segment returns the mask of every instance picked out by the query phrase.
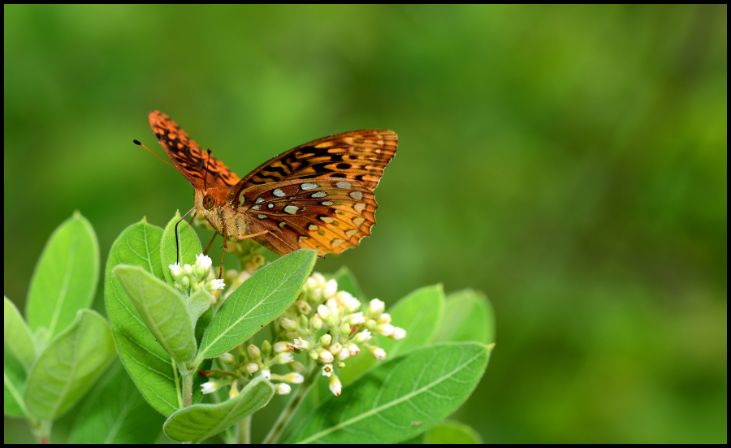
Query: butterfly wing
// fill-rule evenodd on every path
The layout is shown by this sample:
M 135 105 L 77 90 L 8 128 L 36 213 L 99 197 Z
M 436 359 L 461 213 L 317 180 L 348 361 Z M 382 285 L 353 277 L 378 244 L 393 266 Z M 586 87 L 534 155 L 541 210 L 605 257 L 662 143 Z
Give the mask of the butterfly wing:
M 373 194 L 386 166 L 394 156 L 398 141 L 397 135 L 393 131 L 364 130 L 343 133 L 316 140 L 290 150 L 261 165 L 240 181 L 231 191 L 228 204 L 246 217 L 251 234 L 267 229 L 267 234 L 257 238 L 259 242 L 279 253 L 287 253 L 300 248 L 317 249 L 320 255 L 340 252 L 358 245 L 362 238 L 370 235 L 375 219 L 376 202 Z
M 148 118 L 154 133 L 176 168 L 197 190 L 202 190 L 206 186 L 209 194 L 213 195 L 219 202 L 223 203 L 229 194 L 231 188 L 239 182 L 238 176 L 233 172 L 221 161 L 211 156 L 205 151 L 181 129 L 179 125 L 165 114 L 158 111 L 154 111 L 149 114 Z M 206 163 L 208 163 L 207 174 L 206 173 Z

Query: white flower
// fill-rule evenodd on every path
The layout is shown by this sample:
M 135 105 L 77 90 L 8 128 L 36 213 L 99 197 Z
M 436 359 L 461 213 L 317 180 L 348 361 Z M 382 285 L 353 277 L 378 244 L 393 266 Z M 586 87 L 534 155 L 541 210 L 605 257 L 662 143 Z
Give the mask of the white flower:
M 360 325 L 365 323 L 366 321 L 364 314 L 361 312 L 356 312 L 358 313 L 351 314 L 348 316 L 348 320 L 349 324 L 354 325 Z
M 292 362 L 294 359 L 294 355 L 290 352 L 283 352 L 278 355 L 272 359 L 272 363 L 276 365 L 282 364 L 286 364 Z
M 247 371 L 249 374 L 253 374 L 257 372 L 259 370 L 259 366 L 258 364 L 254 362 L 249 362 L 251 363 L 247 363 L 245 367 Z
M 208 273 L 211 268 L 212 264 L 211 258 L 204 254 L 200 254 L 196 256 L 195 266 L 195 270 L 197 274 L 201 277 Z
M 375 315 L 377 315 L 381 313 L 385 310 L 385 303 L 377 298 L 373 298 L 369 303 L 369 313 Z
M 342 303 L 346 310 L 350 313 L 354 312 L 360 308 L 361 304 L 359 300 L 346 291 L 339 291 L 335 297 Z
M 325 286 L 323 295 L 327 298 L 330 298 L 334 296 L 337 292 L 337 288 L 338 286 L 336 280 L 332 279 L 328 281 L 327 282 Z
M 406 337 L 407 332 L 406 331 L 406 330 L 400 327 L 395 327 L 394 330 L 392 337 L 396 340 L 400 340 Z
M 214 380 L 210 380 L 210 381 L 203 383 L 200 385 L 201 389 L 202 394 L 208 394 L 216 392 L 221 386 L 220 382 Z
M 173 264 L 170 264 L 169 267 L 173 279 L 178 280 L 183 274 L 183 270 L 181 266 L 177 263 Z
M 345 348 L 349 352 L 351 356 L 355 356 L 359 354 L 360 350 L 359 346 L 353 343 L 348 343 Z
M 329 381 L 329 388 L 332 393 L 336 396 L 340 396 L 341 394 L 342 388 L 342 384 L 339 379 L 337 375 L 331 375 Z
M 275 390 L 276 394 L 281 395 L 286 395 L 290 393 L 292 389 L 290 385 L 286 383 L 279 383 L 275 385 Z
M 304 381 L 304 376 L 300 374 L 295 372 L 290 372 L 292 373 L 287 374 L 282 377 L 282 380 L 288 383 L 295 384 L 302 384 Z
M 367 341 L 371 339 L 372 336 L 370 331 L 368 329 L 364 329 L 355 335 L 355 338 L 356 342 L 362 343 Z
M 223 363 L 228 364 L 232 364 L 235 360 L 234 356 L 230 353 L 226 352 L 221 355 L 217 358 Z
M 333 362 L 334 358 L 333 354 L 329 351 L 325 350 L 322 350 L 319 354 L 319 358 L 321 362 L 328 364 Z
M 391 336 L 394 332 L 395 327 L 393 325 L 389 324 L 382 324 L 377 327 L 378 333 L 384 336 Z
M 271 378 L 271 373 L 269 369 L 262 369 L 261 372 L 261 376 L 265 379 L 270 380 Z
M 299 337 L 295 339 L 294 338 L 293 344 L 294 348 L 300 350 L 307 350 L 311 344 L 307 341 L 300 337 Z
M 280 324 L 284 329 L 289 330 L 293 330 L 297 328 L 297 323 L 295 320 L 288 318 L 285 317 L 280 320 Z
M 328 377 L 330 377 L 331 376 L 333 372 L 333 368 L 332 364 L 325 364 L 322 369 L 322 375 Z
M 350 357 L 351 355 L 350 351 L 346 349 L 342 349 L 337 355 L 338 360 L 340 361 L 344 361 Z
M 223 290 L 225 287 L 225 283 L 223 279 L 214 279 L 209 281 L 207 286 L 208 290 L 212 291 L 217 290 Z
M 374 357 L 378 360 L 382 360 L 386 358 L 386 353 L 382 348 L 378 347 L 374 347 L 371 352 Z
M 317 309 L 318 314 L 321 318 L 326 320 L 330 315 L 330 309 L 326 306 L 322 304 L 320 304 Z

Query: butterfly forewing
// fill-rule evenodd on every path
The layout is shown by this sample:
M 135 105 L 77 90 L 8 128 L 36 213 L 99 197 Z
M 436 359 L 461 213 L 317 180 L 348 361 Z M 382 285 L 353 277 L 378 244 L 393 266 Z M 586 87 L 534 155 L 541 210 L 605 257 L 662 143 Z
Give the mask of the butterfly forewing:
M 199 147 L 199 145 L 182 130 L 179 125 L 165 114 L 155 110 L 149 114 L 148 118 L 154 133 L 180 173 L 198 190 L 202 190 L 205 184 L 209 191 L 208 193 L 213 195 L 222 202 L 230 193 L 230 189 L 239 182 L 239 177 L 222 162 L 209 155 Z M 206 162 L 208 166 L 206 171 Z

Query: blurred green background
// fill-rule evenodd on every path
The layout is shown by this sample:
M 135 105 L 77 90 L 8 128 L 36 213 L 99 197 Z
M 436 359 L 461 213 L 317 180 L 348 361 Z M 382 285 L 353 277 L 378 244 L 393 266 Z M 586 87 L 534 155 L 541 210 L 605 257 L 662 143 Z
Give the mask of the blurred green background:
M 159 150 L 145 115 L 156 108 L 171 114 L 192 136 L 241 175 L 277 153 L 314 138 L 350 129 L 391 128 L 400 134 L 400 147 L 377 192 L 379 209 L 373 235 L 357 249 L 319 262 L 321 272 L 349 265 L 368 293 L 392 303 L 415 287 L 442 282 L 448 292 L 470 286 L 487 292 L 497 313 L 497 345 L 483 382 L 457 418 L 476 427 L 486 442 L 725 442 L 727 438 L 727 229 L 727 6 L 5 6 L 4 11 L 4 292 L 22 306 L 34 264 L 52 230 L 77 208 L 91 221 L 99 235 L 103 257 L 121 229 L 144 216 L 162 226 L 176 210 L 192 206 L 192 188 L 180 175 L 131 144 L 134 137 Z M 6 441 L 27 431 L 23 423 L 6 422 Z

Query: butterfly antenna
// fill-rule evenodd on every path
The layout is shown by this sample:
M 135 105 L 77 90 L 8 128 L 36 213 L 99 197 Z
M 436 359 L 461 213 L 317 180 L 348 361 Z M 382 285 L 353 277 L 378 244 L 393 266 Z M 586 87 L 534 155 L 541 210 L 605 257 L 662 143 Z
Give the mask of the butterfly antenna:
M 160 155 L 153 151 L 148 147 L 137 139 L 133 139 L 133 143 L 138 146 L 149 152 L 149 153 L 153 155 L 159 160 L 165 164 L 170 166 L 174 168 L 174 166 L 167 160 L 162 158 Z
M 208 155 L 205 166 L 204 180 L 204 184 L 203 191 L 205 192 L 207 189 L 207 177 L 211 155 L 211 150 L 209 147 L 207 150 L 207 155 Z

